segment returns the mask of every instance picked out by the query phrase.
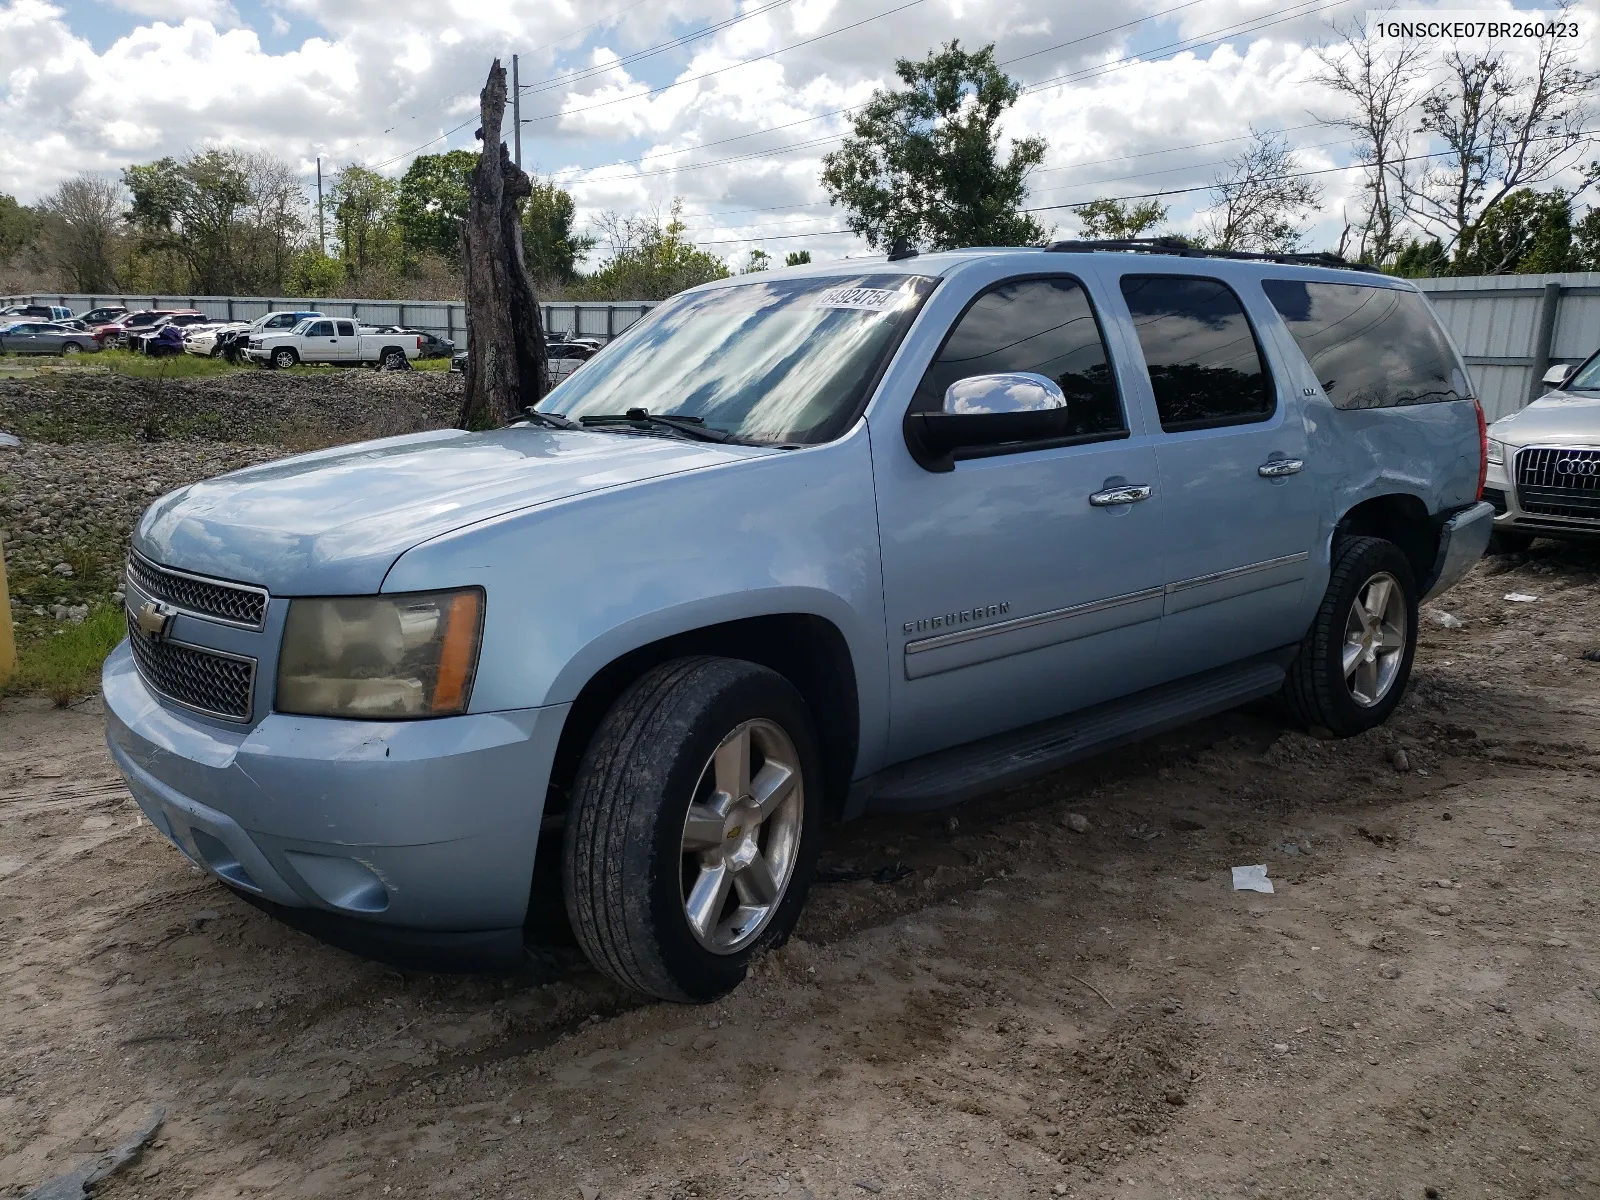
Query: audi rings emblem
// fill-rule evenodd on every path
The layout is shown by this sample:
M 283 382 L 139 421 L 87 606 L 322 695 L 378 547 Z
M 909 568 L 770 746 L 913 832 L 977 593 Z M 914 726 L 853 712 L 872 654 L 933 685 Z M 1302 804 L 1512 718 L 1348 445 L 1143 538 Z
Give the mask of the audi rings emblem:
M 1600 473 L 1600 462 L 1593 459 L 1582 459 L 1567 457 L 1562 457 L 1555 462 L 1555 469 L 1558 474 L 1592 476 Z

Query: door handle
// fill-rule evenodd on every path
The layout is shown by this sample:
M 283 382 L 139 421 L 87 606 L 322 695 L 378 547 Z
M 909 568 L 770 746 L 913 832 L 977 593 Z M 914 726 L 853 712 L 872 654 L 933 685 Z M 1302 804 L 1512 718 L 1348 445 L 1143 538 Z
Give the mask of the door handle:
M 1299 473 L 1305 467 L 1302 459 L 1278 459 L 1267 462 L 1258 467 L 1258 473 L 1261 477 L 1271 479 L 1285 477 Z
M 1089 503 L 1096 507 L 1108 507 L 1129 504 L 1148 499 L 1152 494 L 1152 487 L 1148 485 L 1126 485 L 1096 492 L 1089 497 Z

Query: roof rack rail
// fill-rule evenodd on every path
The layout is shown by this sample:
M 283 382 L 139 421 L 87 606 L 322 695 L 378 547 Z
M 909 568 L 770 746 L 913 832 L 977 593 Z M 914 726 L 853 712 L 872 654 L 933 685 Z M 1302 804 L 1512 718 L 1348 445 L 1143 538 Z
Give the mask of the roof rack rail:
M 1381 269 L 1367 264 L 1349 262 L 1338 255 L 1326 252 L 1306 253 L 1268 253 L 1210 249 L 1194 245 L 1182 237 L 1166 237 L 1096 240 L 1065 240 L 1053 242 L 1044 249 L 1050 252 L 1122 251 L 1173 255 L 1183 257 L 1212 258 L 1272 262 L 1290 265 L 1320 266 L 1378 273 Z

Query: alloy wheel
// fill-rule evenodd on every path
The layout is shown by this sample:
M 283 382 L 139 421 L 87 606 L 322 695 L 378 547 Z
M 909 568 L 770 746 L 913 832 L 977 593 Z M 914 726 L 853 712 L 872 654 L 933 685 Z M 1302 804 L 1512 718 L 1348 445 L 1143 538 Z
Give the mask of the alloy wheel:
M 681 846 L 683 911 L 691 932 L 702 947 L 718 954 L 735 954 L 757 938 L 776 912 L 792 878 L 798 860 L 805 807 L 800 760 L 792 739 L 776 722 L 756 718 L 739 725 L 722 740 L 703 769 L 685 820 Z
M 1370 708 L 1379 704 L 1394 686 L 1404 659 L 1407 637 L 1407 613 L 1404 592 L 1397 579 L 1387 572 L 1379 572 L 1370 577 L 1357 593 L 1347 618 L 1342 656 L 1343 674 L 1352 699 L 1360 706 Z

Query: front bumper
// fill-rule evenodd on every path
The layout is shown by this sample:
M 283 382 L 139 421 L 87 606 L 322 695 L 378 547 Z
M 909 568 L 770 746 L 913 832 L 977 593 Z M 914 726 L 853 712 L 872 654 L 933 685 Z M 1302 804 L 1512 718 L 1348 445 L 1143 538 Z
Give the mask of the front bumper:
M 1454 586 L 1484 554 L 1493 528 L 1494 508 L 1489 504 L 1481 501 L 1454 512 L 1440 525 L 1439 542 L 1435 562 L 1423 600 L 1430 600 Z
M 145 687 L 125 642 L 107 660 L 103 673 L 110 753 L 145 814 L 193 863 L 302 928 L 376 957 L 385 957 L 381 943 L 478 944 L 504 947 L 526 918 L 545 789 L 567 705 L 410 722 L 350 721 L 272 713 L 250 728 L 233 727 L 172 709 Z M 370 946 L 339 935 L 339 928 L 368 931 Z

